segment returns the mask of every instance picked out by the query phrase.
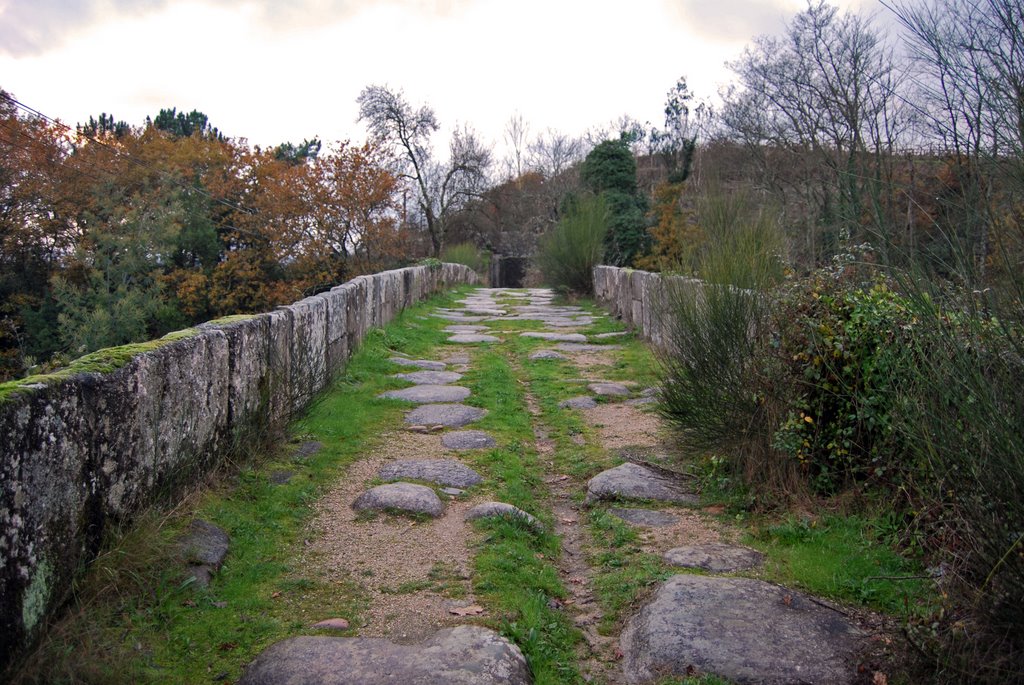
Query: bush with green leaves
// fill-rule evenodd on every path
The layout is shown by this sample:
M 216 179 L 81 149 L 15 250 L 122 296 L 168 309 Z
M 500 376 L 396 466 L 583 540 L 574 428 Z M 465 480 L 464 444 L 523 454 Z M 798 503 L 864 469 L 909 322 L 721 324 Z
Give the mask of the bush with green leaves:
M 592 274 L 593 268 L 602 263 L 605 236 L 608 229 L 609 213 L 608 206 L 603 196 L 584 196 L 567 203 L 567 210 L 560 222 L 541 241 L 537 262 L 547 284 L 560 290 L 586 294 L 593 290 Z
M 793 285 L 773 306 L 769 335 L 761 349 L 762 393 L 784 408 L 781 424 L 773 431 L 772 446 L 798 463 L 801 472 L 817 493 L 832 493 L 863 480 L 893 480 L 906 466 L 904 450 L 893 430 L 898 380 L 907 364 L 912 363 L 915 318 L 907 301 L 882 280 L 867 283 L 851 281 L 849 272 L 820 272 Z

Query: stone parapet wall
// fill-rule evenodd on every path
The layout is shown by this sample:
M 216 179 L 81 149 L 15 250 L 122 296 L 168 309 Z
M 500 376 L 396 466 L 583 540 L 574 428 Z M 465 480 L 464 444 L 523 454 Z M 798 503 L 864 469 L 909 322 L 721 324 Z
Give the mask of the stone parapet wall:
M 476 273 L 460 264 L 413 267 L 361 276 L 321 294 L 266 313 L 225 323 L 202 324 L 195 333 L 137 356 L 110 373 L 87 373 L 25 387 L 0 401 L 0 671 L 34 639 L 46 621 L 67 600 L 76 574 L 94 557 L 110 525 L 127 523 L 137 511 L 200 477 L 240 442 L 282 427 L 331 381 L 370 330 L 390 322 L 402 309 L 450 286 L 477 281 Z
M 661 274 L 611 266 L 596 266 L 593 272 L 594 298 L 612 313 L 657 348 L 664 350 L 669 344 L 669 319 L 662 314 L 669 295 L 667 286 L 670 282 L 674 294 L 686 288 L 702 289 L 704 285 L 701 280 L 676 276 L 665 277 Z

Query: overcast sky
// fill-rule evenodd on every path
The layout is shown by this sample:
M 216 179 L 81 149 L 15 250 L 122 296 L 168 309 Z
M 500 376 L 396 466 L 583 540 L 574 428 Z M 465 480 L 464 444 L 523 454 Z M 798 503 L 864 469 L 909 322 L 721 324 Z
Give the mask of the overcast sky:
M 0 0 L 0 86 L 23 102 L 72 125 L 105 111 L 136 125 L 165 107 L 203 110 L 224 133 L 264 146 L 316 136 L 326 141 L 363 139 L 355 99 L 365 85 L 377 83 L 403 89 L 413 104 L 429 103 L 447 128 L 458 122 L 473 125 L 487 141 L 500 142 L 505 121 L 519 111 L 535 133 L 549 127 L 574 135 L 624 115 L 660 124 L 665 94 L 682 74 L 698 96 L 712 96 L 730 76 L 723 63 L 736 57 L 755 34 L 778 32 L 791 15 L 805 6 L 804 0 L 345 0 Z M 839 0 L 844 8 L 870 0 Z

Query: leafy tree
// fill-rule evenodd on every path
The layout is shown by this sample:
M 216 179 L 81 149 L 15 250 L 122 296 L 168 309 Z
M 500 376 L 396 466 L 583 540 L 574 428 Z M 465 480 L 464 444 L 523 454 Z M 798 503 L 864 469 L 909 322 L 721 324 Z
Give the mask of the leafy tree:
M 128 123 L 121 120 L 116 120 L 113 116 L 102 112 L 97 120 L 91 116 L 86 124 L 79 124 L 76 128 L 79 135 L 89 138 L 99 138 L 110 136 L 119 139 L 124 137 L 132 131 L 131 127 Z
M 302 143 L 297 145 L 287 142 L 281 144 L 274 148 L 273 153 L 276 159 L 293 164 L 300 164 L 310 160 L 315 160 L 322 147 L 322 143 L 316 136 L 312 139 L 304 139 Z
M 218 140 L 224 139 L 219 130 L 210 124 L 207 115 L 197 110 L 186 113 L 177 111 L 174 107 L 170 109 L 161 109 L 157 116 L 151 120 L 147 117 L 147 124 L 158 130 L 166 132 L 175 137 L 190 137 L 194 134 Z
M 584 160 L 581 170 L 581 179 L 593 192 L 604 197 L 608 211 L 608 228 L 605 238 L 605 260 L 610 264 L 621 266 L 631 265 L 636 258 L 647 250 L 650 240 L 646 230 L 645 217 L 647 210 L 647 200 L 638 192 L 636 174 L 636 161 L 625 138 L 613 141 L 607 140 L 596 146 Z

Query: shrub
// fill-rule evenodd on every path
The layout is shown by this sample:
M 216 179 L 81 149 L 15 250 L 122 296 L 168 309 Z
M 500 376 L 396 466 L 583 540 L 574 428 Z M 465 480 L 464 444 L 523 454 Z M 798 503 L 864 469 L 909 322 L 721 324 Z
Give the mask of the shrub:
M 926 351 L 904 369 L 900 408 L 893 427 L 921 468 L 916 490 L 918 518 L 928 550 L 944 570 L 944 589 L 952 600 L 949 608 L 914 630 L 913 636 L 936 657 L 940 680 L 952 682 L 1024 682 L 1024 499 L 1024 363 L 1024 338 L 1020 324 L 1020 304 L 1002 311 L 1008 318 L 995 318 L 978 292 L 956 297 L 957 308 L 939 306 L 937 294 L 918 289 L 916 282 L 911 289 L 911 304 L 920 323 L 915 330 L 919 348 Z M 1007 320 L 1015 314 L 1018 324 Z
M 666 280 L 668 306 L 664 312 L 668 344 L 660 356 L 663 374 L 660 410 L 674 428 L 684 447 L 699 453 L 716 452 L 725 455 L 729 470 L 741 474 L 745 481 L 785 488 L 794 483 L 795 468 L 772 455 L 769 427 L 775 424 L 775 408 L 756 395 L 758 347 L 766 336 L 769 295 L 783 274 L 777 250 L 765 249 L 765 245 L 779 243 L 776 223 L 751 212 L 743 197 L 722 198 L 720 202 L 731 209 L 727 219 L 711 224 L 699 269 L 705 282 L 679 278 Z
M 469 267 L 482 277 L 486 277 L 489 263 L 488 256 L 484 254 L 471 243 L 467 242 L 463 242 L 454 245 L 446 246 L 443 250 L 440 258 L 442 262 L 461 264 Z
M 777 405 L 784 408 L 784 420 L 772 433 L 772 446 L 797 462 L 804 477 L 818 493 L 831 493 L 864 480 L 896 479 L 897 472 L 904 468 L 903 449 L 892 432 L 898 378 L 912 357 L 913 315 L 906 300 L 895 293 L 884 281 L 850 282 L 850 273 L 820 272 L 798 283 L 774 303 L 768 337 L 761 349 L 762 393 L 773 394 Z
M 592 269 L 601 263 L 605 236 L 607 231 L 609 214 L 606 200 L 601 196 L 586 196 L 571 204 L 567 213 L 553 230 L 542 239 L 537 257 L 537 261 L 546 281 L 550 286 L 563 290 L 581 293 L 592 292 Z

